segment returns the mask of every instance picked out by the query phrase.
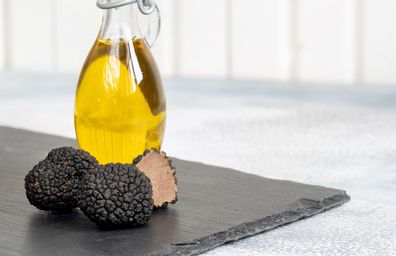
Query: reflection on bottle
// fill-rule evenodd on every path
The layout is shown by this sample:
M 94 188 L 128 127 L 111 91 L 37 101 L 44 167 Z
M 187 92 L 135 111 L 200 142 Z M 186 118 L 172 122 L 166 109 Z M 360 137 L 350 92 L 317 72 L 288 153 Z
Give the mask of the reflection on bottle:
M 135 39 L 128 41 L 121 39 L 117 41 L 97 39 L 87 59 L 82 71 L 77 89 L 75 107 L 75 126 L 77 138 L 80 147 L 95 156 L 101 164 L 113 162 L 129 163 L 146 149 L 153 148 L 160 149 L 164 133 L 166 115 L 165 98 L 162 87 L 161 77 L 151 52 L 144 39 Z

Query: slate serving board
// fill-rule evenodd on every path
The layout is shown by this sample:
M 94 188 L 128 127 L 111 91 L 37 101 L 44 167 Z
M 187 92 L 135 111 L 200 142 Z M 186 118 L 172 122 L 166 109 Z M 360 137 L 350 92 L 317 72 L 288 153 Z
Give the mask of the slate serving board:
M 149 224 L 141 228 L 110 231 L 101 231 L 78 210 L 74 210 L 71 214 L 62 215 L 48 214 L 30 206 L 25 196 L 24 177 L 33 165 L 45 157 L 51 148 L 67 145 L 76 145 L 74 140 L 4 127 L 0 127 L 0 255 L 72 255 L 195 255 L 214 248 L 223 244 L 257 234 L 320 213 L 349 201 L 349 196 L 343 191 L 339 190 L 284 181 L 268 179 L 239 172 L 234 170 L 174 159 L 180 190 L 178 203 L 166 209 L 155 212 Z

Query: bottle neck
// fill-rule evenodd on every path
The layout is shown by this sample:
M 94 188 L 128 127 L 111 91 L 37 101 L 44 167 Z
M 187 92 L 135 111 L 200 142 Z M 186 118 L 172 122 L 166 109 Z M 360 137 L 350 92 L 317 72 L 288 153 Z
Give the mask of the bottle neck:
M 131 4 L 119 7 L 105 10 L 104 9 L 101 28 L 98 37 L 100 39 L 109 40 L 117 42 L 123 40 L 128 41 L 134 39 L 143 38 L 139 26 L 137 13 L 139 10 L 136 4 Z

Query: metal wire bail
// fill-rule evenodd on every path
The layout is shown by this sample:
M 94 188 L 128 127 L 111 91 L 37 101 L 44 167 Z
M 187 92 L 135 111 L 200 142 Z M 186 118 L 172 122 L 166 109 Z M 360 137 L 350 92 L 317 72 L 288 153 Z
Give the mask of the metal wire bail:
M 142 14 L 148 15 L 152 13 L 155 9 L 156 8 L 156 4 L 155 0 L 137 0 L 137 2 L 139 9 Z
M 137 3 L 139 9 L 142 14 L 147 15 L 151 14 L 156 8 L 156 4 L 155 0 L 123 0 L 112 2 L 103 2 L 103 0 L 97 0 L 96 4 L 99 8 L 104 9 L 109 9 L 124 6 L 130 4 Z

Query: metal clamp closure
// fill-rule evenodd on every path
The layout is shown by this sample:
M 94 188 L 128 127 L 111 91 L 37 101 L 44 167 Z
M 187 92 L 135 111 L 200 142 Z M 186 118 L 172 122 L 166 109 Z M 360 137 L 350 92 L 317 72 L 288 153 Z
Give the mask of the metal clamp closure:
M 105 2 L 105 3 L 99 0 L 98 0 L 96 4 L 99 8 L 104 9 L 108 9 L 115 8 L 135 3 L 137 3 L 139 9 L 142 14 L 147 15 L 151 14 L 156 8 L 156 4 L 155 0 L 123 0 L 111 2 Z

